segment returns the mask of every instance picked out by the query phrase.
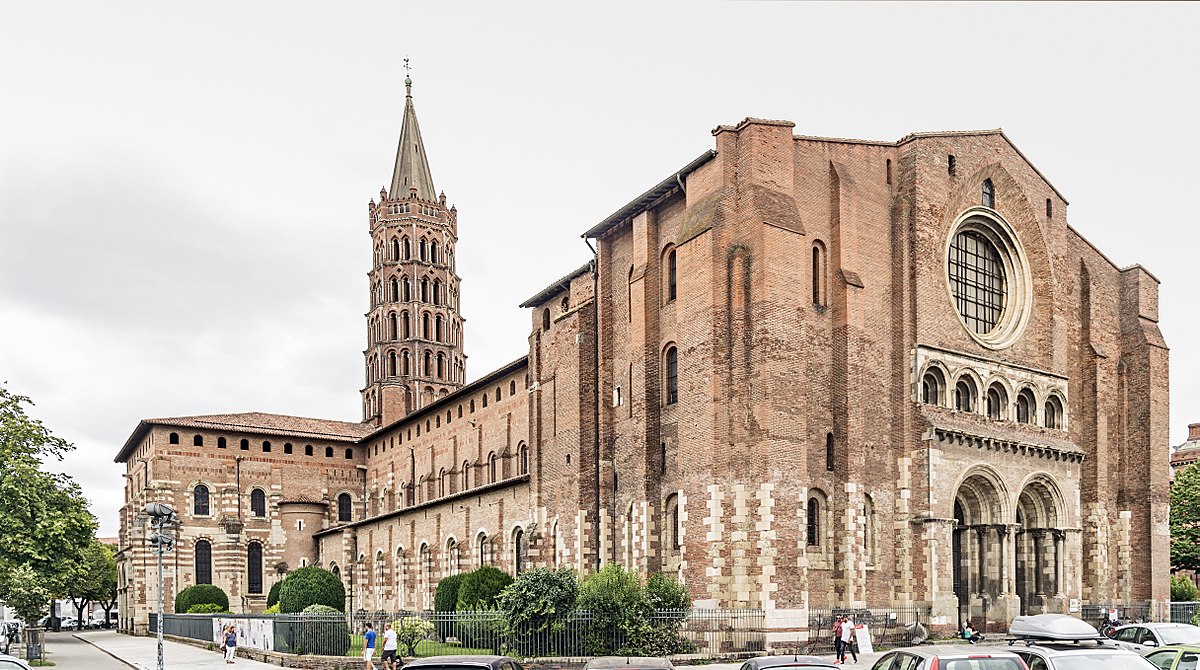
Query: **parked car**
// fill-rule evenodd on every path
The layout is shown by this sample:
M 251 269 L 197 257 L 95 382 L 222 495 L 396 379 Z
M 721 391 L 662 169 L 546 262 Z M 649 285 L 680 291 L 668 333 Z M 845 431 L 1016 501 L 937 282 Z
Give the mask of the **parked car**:
M 764 670 L 778 668 L 837 668 L 836 664 L 829 660 L 814 656 L 792 655 L 772 656 L 752 658 L 744 663 L 739 670 Z
M 1200 645 L 1200 627 L 1181 623 L 1146 623 L 1126 625 L 1118 627 L 1111 637 L 1116 641 L 1116 646 L 1140 653 L 1144 653 L 1152 649 L 1169 645 Z
M 893 650 L 885 654 L 871 666 L 871 670 L 1029 670 L 1023 661 L 1013 652 L 1002 647 L 990 647 L 951 645 L 930 645 Z
M 435 656 L 413 660 L 404 666 L 405 670 L 411 669 L 415 670 L 419 668 L 427 670 L 524 670 L 522 666 L 510 657 L 498 656 Z
M 11 655 L 0 655 L 0 670 L 32 670 L 30 665 L 29 665 L 24 661 Z
M 584 670 L 671 670 L 673 666 L 668 659 L 653 657 L 638 657 L 611 656 L 607 657 L 597 657 L 590 660 L 584 665 Z
M 1010 640 L 1011 650 L 1020 657 L 1030 670 L 1088 670 L 1092 668 L 1103 668 L 1107 670 L 1147 670 L 1153 666 L 1138 654 L 1127 649 L 1119 648 L 1115 642 L 1101 635 L 1097 629 L 1084 621 L 1064 614 L 1045 614 L 1018 617 L 1011 623 L 1009 631 L 1014 639 Z M 1016 643 L 1023 642 L 1023 646 Z
M 1161 670 L 1196 670 L 1200 661 L 1200 645 L 1177 645 L 1148 650 L 1144 655 L 1149 662 Z

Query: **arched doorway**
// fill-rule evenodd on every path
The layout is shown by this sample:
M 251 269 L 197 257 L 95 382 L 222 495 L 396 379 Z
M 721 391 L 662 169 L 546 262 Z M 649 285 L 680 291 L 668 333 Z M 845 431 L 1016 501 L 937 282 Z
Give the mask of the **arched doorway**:
M 1057 485 L 1047 477 L 1037 477 L 1025 485 L 1018 499 L 1016 518 L 1018 528 L 1015 545 L 1016 559 L 1016 592 L 1021 602 L 1021 614 L 1033 614 L 1058 610 L 1050 603 L 1062 597 L 1065 538 L 1063 531 L 1061 498 Z
M 1003 545 L 1000 538 L 1004 531 L 1004 520 L 1009 517 L 1006 502 L 1008 498 L 1002 482 L 994 472 L 980 468 L 965 478 L 955 494 L 953 509 L 955 523 L 952 538 L 952 562 L 953 590 L 958 603 L 960 623 L 968 619 L 989 616 L 989 607 L 1002 592 L 1001 568 L 1004 564 Z

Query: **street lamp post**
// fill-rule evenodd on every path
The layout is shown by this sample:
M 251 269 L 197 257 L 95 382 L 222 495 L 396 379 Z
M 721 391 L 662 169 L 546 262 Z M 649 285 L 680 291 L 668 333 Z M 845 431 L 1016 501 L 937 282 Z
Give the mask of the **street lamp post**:
M 145 509 L 145 513 L 149 516 L 154 530 L 149 539 L 149 544 L 157 555 L 158 581 L 157 595 L 158 597 L 156 626 L 157 630 L 157 670 L 164 670 L 163 647 L 163 581 L 162 560 L 163 554 L 172 549 L 174 544 L 173 538 L 163 532 L 166 527 L 172 525 L 177 521 L 174 510 L 167 505 L 160 503 L 149 503 Z

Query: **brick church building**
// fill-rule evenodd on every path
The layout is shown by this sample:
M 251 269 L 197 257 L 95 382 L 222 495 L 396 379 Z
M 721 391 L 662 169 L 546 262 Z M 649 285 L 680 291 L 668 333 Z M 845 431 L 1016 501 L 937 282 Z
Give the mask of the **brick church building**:
M 270 585 L 296 566 L 321 565 L 343 578 L 352 610 L 429 609 L 438 579 L 488 563 L 514 573 L 531 566 L 566 566 L 586 574 L 605 562 L 680 575 L 700 607 L 762 608 L 780 640 L 802 634 L 811 607 L 927 605 L 939 624 L 980 617 L 1003 622 L 1021 613 L 1068 610 L 1073 601 L 1097 604 L 1165 601 L 1169 591 L 1167 349 L 1158 327 L 1158 280 L 1141 266 L 1118 267 L 1067 223 L 1067 201 L 1000 131 L 918 133 L 887 142 L 796 136 L 791 122 L 752 119 L 714 129 L 715 145 L 585 232 L 596 257 L 528 299 L 529 335 L 514 361 L 467 383 L 457 260 L 458 211 L 435 189 L 409 87 L 393 176 L 366 213 L 373 248 L 361 423 L 250 413 L 141 420 L 116 458 L 127 467 L 118 572 L 123 628 L 143 630 L 157 594 L 142 509 L 150 501 L 168 502 L 181 513 L 177 550 L 167 556 L 166 603 L 178 588 L 209 581 L 224 588 L 235 611 L 262 611 Z

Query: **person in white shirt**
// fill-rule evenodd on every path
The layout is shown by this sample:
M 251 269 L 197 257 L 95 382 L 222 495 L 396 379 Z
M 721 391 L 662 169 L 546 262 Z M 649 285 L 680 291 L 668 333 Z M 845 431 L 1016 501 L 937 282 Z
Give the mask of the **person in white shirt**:
M 398 642 L 398 636 L 391 623 L 385 624 L 382 660 L 386 670 L 398 670 L 400 665 L 397 658 Z
M 848 652 L 853 658 L 853 663 L 858 663 L 857 652 L 854 642 L 855 626 L 853 621 L 846 617 L 843 623 L 841 631 L 842 647 L 842 655 L 840 659 L 841 665 L 846 663 L 845 656 Z

